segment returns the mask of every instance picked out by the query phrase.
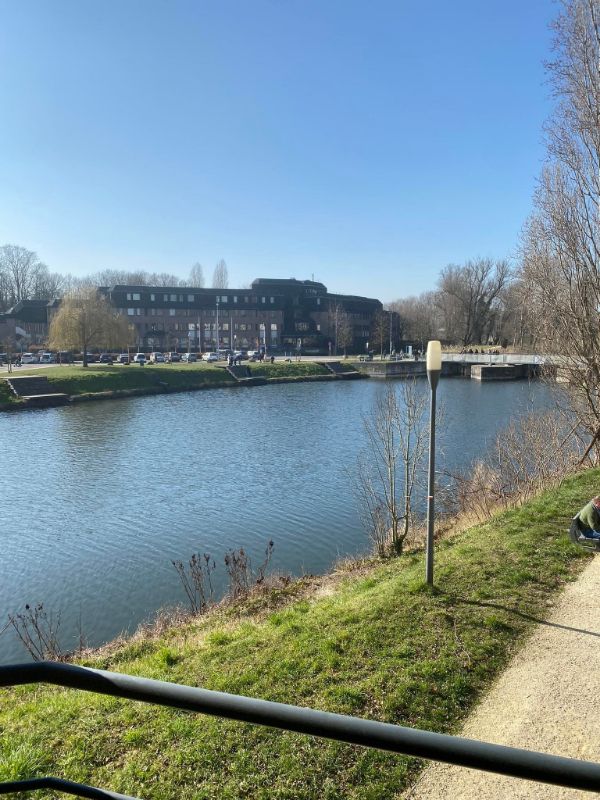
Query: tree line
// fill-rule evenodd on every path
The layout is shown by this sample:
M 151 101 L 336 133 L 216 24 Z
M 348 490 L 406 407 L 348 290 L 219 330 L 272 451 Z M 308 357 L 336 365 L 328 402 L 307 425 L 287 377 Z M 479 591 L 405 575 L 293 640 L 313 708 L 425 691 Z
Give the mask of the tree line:
M 24 247 L 12 244 L 6 244 L 0 247 L 0 312 L 7 311 L 22 300 L 52 300 L 83 288 L 103 286 L 124 285 L 171 287 L 183 286 L 201 288 L 205 286 L 204 269 L 200 262 L 193 263 L 187 278 L 183 279 L 171 273 L 106 269 L 93 273 L 81 278 L 50 271 L 47 265 L 41 261 L 36 253 Z M 213 271 L 212 288 L 228 288 L 228 268 L 224 259 L 217 262 Z

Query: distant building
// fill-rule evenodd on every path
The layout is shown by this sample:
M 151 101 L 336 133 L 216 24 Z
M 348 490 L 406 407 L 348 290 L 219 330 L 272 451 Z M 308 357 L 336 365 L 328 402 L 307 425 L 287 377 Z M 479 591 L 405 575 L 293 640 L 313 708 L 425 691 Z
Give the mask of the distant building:
M 191 287 L 163 287 L 120 285 L 100 289 L 119 312 L 127 317 L 135 329 L 138 346 L 146 349 L 167 350 L 191 347 L 206 351 L 224 347 L 235 349 L 266 347 L 270 350 L 287 351 L 301 347 L 304 352 L 328 353 L 336 344 L 336 330 L 341 314 L 350 330 L 348 351 L 363 352 L 368 341 L 373 317 L 382 307 L 380 300 L 346 295 L 330 294 L 322 283 L 292 279 L 259 279 L 254 280 L 250 289 L 203 289 Z
M 48 317 L 47 310 L 48 300 L 23 300 L 7 311 L 0 313 L 0 345 L 10 343 L 14 346 L 26 349 L 31 345 L 41 345 L 46 343 L 48 335 Z

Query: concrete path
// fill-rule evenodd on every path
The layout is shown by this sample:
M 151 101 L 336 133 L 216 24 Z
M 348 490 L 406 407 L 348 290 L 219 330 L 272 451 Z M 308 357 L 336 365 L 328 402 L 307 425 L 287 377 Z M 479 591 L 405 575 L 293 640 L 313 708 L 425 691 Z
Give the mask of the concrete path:
M 545 623 L 540 624 L 480 705 L 468 719 L 461 733 L 465 737 L 587 760 L 600 761 L 600 557 L 596 556 L 577 581 L 567 587 L 558 604 Z M 557 800 L 599 796 L 593 793 L 561 788 L 437 763 L 428 766 L 416 785 L 402 796 L 408 800 L 453 800 L 472 798 L 479 800 L 497 800 L 501 798 Z

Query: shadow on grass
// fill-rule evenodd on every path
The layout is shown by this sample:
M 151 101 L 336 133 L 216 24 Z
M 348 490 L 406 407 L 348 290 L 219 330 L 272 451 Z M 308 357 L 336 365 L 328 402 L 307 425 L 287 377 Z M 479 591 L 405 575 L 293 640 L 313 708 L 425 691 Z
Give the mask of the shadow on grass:
M 600 633 L 549 621 L 526 613 L 514 608 L 497 603 L 492 602 L 469 600 L 465 598 L 447 593 L 441 592 L 448 601 L 458 604 L 487 608 L 503 611 L 531 622 L 544 625 L 555 628 L 600 638 Z

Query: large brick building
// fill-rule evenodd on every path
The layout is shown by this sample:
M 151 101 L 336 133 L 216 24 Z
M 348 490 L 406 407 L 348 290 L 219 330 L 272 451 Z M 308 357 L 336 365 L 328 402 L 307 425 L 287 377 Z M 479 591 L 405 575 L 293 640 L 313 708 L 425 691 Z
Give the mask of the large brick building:
M 264 345 L 270 350 L 291 350 L 301 346 L 304 351 L 326 352 L 335 347 L 337 325 L 342 314 L 351 332 L 349 349 L 362 352 L 368 342 L 373 317 L 382 307 L 379 300 L 355 296 L 330 294 L 322 283 L 311 281 L 268 279 L 255 279 L 249 289 L 204 289 L 189 287 L 163 287 L 120 285 L 100 289 L 134 327 L 137 345 L 145 349 L 166 350 L 189 347 L 206 351 L 219 347 L 254 348 Z

